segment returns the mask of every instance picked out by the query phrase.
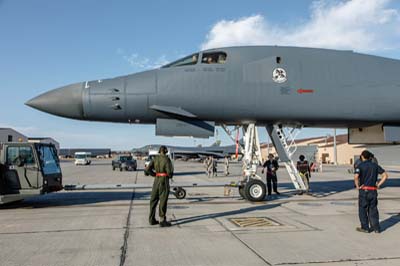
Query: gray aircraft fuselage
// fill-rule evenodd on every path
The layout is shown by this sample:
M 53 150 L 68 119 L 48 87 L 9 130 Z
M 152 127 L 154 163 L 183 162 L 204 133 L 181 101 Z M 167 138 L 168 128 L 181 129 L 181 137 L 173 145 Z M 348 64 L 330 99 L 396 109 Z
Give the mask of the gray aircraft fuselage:
M 212 49 L 194 54 L 198 59 L 196 64 L 178 66 L 180 60 L 162 68 L 114 78 L 77 83 L 47 92 L 31 100 L 26 104 L 42 111 L 69 118 L 94 121 L 155 124 L 159 118 L 185 119 L 201 121 L 212 121 L 218 124 L 245 124 L 253 121 L 256 125 L 277 124 L 297 124 L 312 127 L 352 127 L 381 123 L 400 125 L 400 61 L 396 60 L 346 51 L 306 48 L 266 46 L 249 46 Z M 213 62 L 206 62 L 206 55 L 215 57 Z

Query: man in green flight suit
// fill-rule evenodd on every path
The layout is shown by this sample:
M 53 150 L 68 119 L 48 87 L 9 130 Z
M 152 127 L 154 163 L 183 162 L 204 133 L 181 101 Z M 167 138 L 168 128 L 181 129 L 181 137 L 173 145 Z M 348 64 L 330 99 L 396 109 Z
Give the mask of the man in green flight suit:
M 150 225 L 160 224 L 160 227 L 168 227 L 172 224 L 166 220 L 166 215 L 168 198 L 170 190 L 169 179 L 173 178 L 173 170 L 172 163 L 169 157 L 167 156 L 168 150 L 165 146 L 161 146 L 159 150 L 159 155 L 156 155 L 145 170 L 146 175 L 150 175 L 155 177 L 152 190 L 150 202 L 150 210 L 149 221 Z M 160 222 L 156 220 L 155 216 L 157 205 L 160 200 L 159 208 L 159 212 Z

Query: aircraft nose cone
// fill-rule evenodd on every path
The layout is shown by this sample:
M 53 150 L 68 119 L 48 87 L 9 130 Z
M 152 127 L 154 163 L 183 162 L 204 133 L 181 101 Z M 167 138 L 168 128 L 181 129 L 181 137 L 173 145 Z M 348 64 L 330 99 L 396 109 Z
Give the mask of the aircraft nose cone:
M 40 95 L 32 99 L 25 103 L 26 105 L 44 112 L 59 116 L 77 119 L 83 119 L 83 100 L 82 102 L 83 84 L 81 83 L 74 84 L 55 89 Z

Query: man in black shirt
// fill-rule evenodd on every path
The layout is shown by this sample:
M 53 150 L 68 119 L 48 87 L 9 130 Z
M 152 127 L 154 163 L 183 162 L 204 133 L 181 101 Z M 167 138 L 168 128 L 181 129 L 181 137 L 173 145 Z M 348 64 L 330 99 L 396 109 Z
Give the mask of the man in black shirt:
M 388 175 L 383 168 L 382 168 L 377 164 L 371 161 L 372 157 L 372 153 L 366 150 L 364 150 L 361 155 L 362 162 L 359 164 L 355 170 L 354 182 L 356 187 L 359 191 L 359 216 L 361 227 L 357 227 L 357 231 L 368 233 L 371 231 L 369 225 L 371 225 L 373 231 L 380 234 L 379 215 L 377 207 L 378 201 L 378 195 L 377 191 L 381 186 L 387 179 Z M 382 175 L 382 177 L 378 182 L 378 175 Z
M 299 157 L 299 161 L 297 161 L 297 166 L 296 164 L 297 169 L 301 175 L 303 181 L 306 187 L 306 193 L 310 192 L 309 191 L 309 180 L 311 177 L 311 171 L 310 166 L 307 160 L 305 160 L 305 156 L 304 155 L 300 155 Z M 300 192 L 301 195 L 304 192 Z
M 279 195 L 281 194 L 277 191 L 277 176 L 276 171 L 277 171 L 279 167 L 278 162 L 274 159 L 274 155 L 273 154 L 269 154 L 268 156 L 268 160 L 263 164 L 263 168 L 262 173 L 264 173 L 264 168 L 267 168 L 266 179 L 267 180 L 268 196 L 270 196 L 272 191 L 271 182 L 272 182 L 273 189 L 276 194 Z

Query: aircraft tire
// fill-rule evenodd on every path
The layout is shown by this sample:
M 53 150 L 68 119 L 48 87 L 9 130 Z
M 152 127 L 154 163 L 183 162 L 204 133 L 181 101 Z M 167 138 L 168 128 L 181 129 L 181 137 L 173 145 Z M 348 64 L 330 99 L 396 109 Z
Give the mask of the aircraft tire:
M 265 197 L 266 193 L 266 187 L 263 181 L 256 179 L 250 179 L 246 184 L 244 188 L 245 195 L 247 200 L 252 202 L 256 202 L 263 201 Z

